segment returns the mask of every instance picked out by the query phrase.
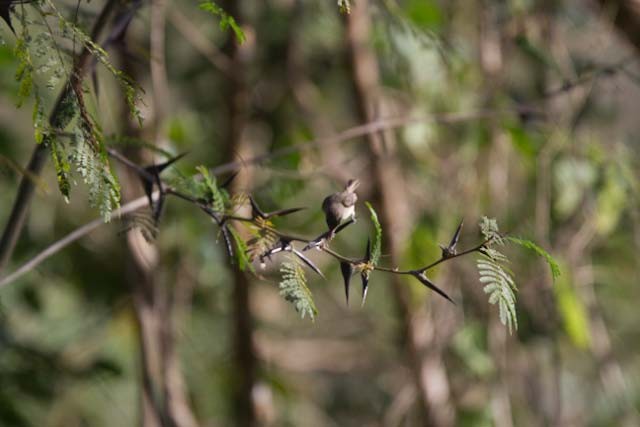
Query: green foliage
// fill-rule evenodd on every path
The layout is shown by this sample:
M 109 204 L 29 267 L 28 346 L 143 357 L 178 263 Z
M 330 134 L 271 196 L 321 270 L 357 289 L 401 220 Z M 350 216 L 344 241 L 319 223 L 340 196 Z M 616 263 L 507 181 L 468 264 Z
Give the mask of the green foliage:
M 241 271 L 248 269 L 254 273 L 253 267 L 249 258 L 249 249 L 246 242 L 242 238 L 237 231 L 233 226 L 227 226 L 228 229 L 233 238 L 236 247 L 235 254 L 236 261 L 238 266 Z
M 443 19 L 442 12 L 436 1 L 414 0 L 409 0 L 405 5 L 407 17 L 417 26 L 421 28 L 436 28 L 441 24 Z
M 350 14 L 351 10 L 351 0 L 337 0 L 337 2 L 339 9 L 340 13 L 345 14 Z
M 199 8 L 219 18 L 220 22 L 220 29 L 224 31 L 231 29 L 239 43 L 243 44 L 246 40 L 246 37 L 244 33 L 233 17 L 228 14 L 224 10 L 211 0 L 201 2 Z
M 515 306 L 516 298 L 515 293 L 517 290 L 515 283 L 509 272 L 505 270 L 498 260 L 492 256 L 483 253 L 483 257 L 477 261 L 477 266 L 480 277 L 479 281 L 485 285 L 483 289 L 485 293 L 489 295 L 489 304 L 498 304 L 499 310 L 499 317 L 502 324 L 508 326 L 510 332 L 518 326 Z
M 18 66 L 16 70 L 15 77 L 19 83 L 18 94 L 18 108 L 22 105 L 25 99 L 29 97 L 32 91 L 33 85 L 33 66 L 27 42 L 29 36 L 24 29 L 22 36 L 17 39 L 14 53 L 18 60 Z
M 628 208 L 629 192 L 626 183 L 618 166 L 612 164 L 607 166 L 603 172 L 602 180 L 603 180 L 602 186 L 597 195 L 597 204 L 595 222 L 596 229 L 600 235 L 607 235 L 611 233 L 619 223 L 623 213 Z
M 280 270 L 282 274 L 282 279 L 279 284 L 280 294 L 289 302 L 293 304 L 296 310 L 303 319 L 307 314 L 313 321 L 317 314 L 317 310 L 313 300 L 311 292 L 307 285 L 307 280 L 302 266 L 296 258 L 290 256 L 290 260 L 282 263 Z
M 70 182 L 69 178 L 70 172 L 70 166 L 66 154 L 61 146 L 61 143 L 55 138 L 48 139 L 52 158 L 57 177 L 58 184 L 60 191 L 67 202 L 69 201 L 70 193 Z
M 137 102 L 139 98 L 138 89 L 134 81 L 122 71 L 117 69 L 110 61 L 108 53 L 72 22 L 68 20 L 60 13 L 51 0 L 45 0 L 45 2 L 52 10 L 54 15 L 58 18 L 60 26 L 71 33 L 72 37 L 77 40 L 90 52 L 92 56 L 108 70 L 120 84 L 125 94 L 126 101 L 132 115 L 142 124 L 143 119 L 141 113 L 137 107 Z
M 201 165 L 196 168 L 202 177 L 202 182 L 204 185 L 204 197 L 211 205 L 215 212 L 224 212 L 225 208 L 225 203 L 229 197 L 222 190 L 218 188 L 215 177 L 210 176 L 208 169 L 204 166 Z
M 273 225 L 270 221 L 258 217 L 255 224 L 251 224 L 249 229 L 253 236 L 253 237 L 246 242 L 249 250 L 251 260 L 258 258 L 263 254 L 272 248 L 274 244 L 278 241 L 278 237 L 274 230 Z
M 554 287 L 558 310 L 562 319 L 564 328 L 571 341 L 576 347 L 584 349 L 588 348 L 591 339 L 587 309 L 577 294 L 568 276 L 564 275 L 557 283 Z
M 45 136 L 48 132 L 48 122 L 43 109 L 42 100 L 36 88 L 34 96 L 33 120 L 34 134 L 34 138 L 37 144 L 41 144 L 44 140 Z
M 480 282 L 484 284 L 484 292 L 489 295 L 489 304 L 498 304 L 499 312 L 499 317 L 502 324 L 508 326 L 510 334 L 518 325 L 515 305 L 517 288 L 510 271 L 505 265 L 508 261 L 507 257 L 491 246 L 494 245 L 503 245 L 504 241 L 499 231 L 496 219 L 483 216 L 479 225 L 482 233 L 489 242 L 482 251 L 482 257 L 477 260 L 477 267 L 480 277 Z
M 107 159 L 95 150 L 90 144 L 86 137 L 86 133 L 77 128 L 74 135 L 75 149 L 73 158 L 76 168 L 89 188 L 89 198 L 91 206 L 97 207 L 105 222 L 110 221 L 112 211 L 119 206 L 120 196 L 120 188 L 116 178 L 112 173 Z
M 499 244 L 503 244 L 503 240 L 502 236 L 499 231 L 498 225 L 496 219 L 483 216 L 481 220 L 479 225 L 482 233 L 485 239 L 489 240 L 493 243 Z
M 507 236 L 506 239 L 510 242 L 518 245 L 532 251 L 537 255 L 545 259 L 551 271 L 554 282 L 561 274 L 560 266 L 549 253 L 532 241 L 530 240 L 517 237 Z
M 365 202 L 365 204 L 369 210 L 370 214 L 371 220 L 374 226 L 375 232 L 373 243 L 371 249 L 371 255 L 370 262 L 374 265 L 378 264 L 381 252 L 382 228 L 378 219 L 377 213 L 369 202 Z

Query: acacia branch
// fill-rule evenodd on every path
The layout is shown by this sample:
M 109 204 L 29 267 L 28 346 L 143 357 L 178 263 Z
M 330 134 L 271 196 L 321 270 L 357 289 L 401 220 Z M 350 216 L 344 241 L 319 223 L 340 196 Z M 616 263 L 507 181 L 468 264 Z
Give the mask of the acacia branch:
M 379 119 L 347 129 L 333 136 L 309 141 L 278 150 L 266 155 L 259 155 L 242 162 L 230 162 L 211 169 L 211 174 L 218 175 L 237 170 L 244 166 L 248 166 L 260 164 L 272 159 L 287 155 L 311 146 L 327 143 L 337 144 L 346 142 L 354 138 L 373 132 L 405 126 L 414 123 L 429 121 L 441 123 L 457 123 L 500 115 L 515 114 L 516 110 L 506 110 L 502 111 L 482 111 L 463 113 L 450 113 L 410 117 L 395 117 Z M 0 288 L 15 281 L 70 244 L 90 233 L 104 223 L 102 219 L 96 219 L 78 228 L 61 239 L 52 244 L 22 265 L 12 273 L 0 280 Z M 143 196 L 126 203 L 113 212 L 116 217 L 130 213 L 144 207 L 147 203 L 147 197 Z M 112 149 L 107 149 L 110 156 L 136 171 L 145 179 L 152 179 L 144 169 Z M 192 196 L 181 193 L 170 187 L 164 189 L 167 194 L 175 196 L 191 203 L 203 203 Z M 276 232 L 279 238 L 288 238 L 292 241 L 298 241 L 304 243 L 308 243 L 312 240 L 301 237 L 288 235 Z M 153 194 L 154 200 L 159 197 L 160 192 L 156 190 Z M 379 271 L 385 271 L 385 267 L 378 267 Z M 242 221 L 238 216 L 230 218 Z M 0 273 L 3 266 L 0 262 Z M 344 257 L 343 262 L 350 259 Z M 438 259 L 437 263 L 443 262 Z

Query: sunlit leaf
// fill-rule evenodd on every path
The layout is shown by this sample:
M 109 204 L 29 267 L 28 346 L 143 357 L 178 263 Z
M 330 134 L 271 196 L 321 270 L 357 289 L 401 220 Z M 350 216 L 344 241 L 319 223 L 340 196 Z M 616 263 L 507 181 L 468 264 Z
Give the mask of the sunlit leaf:
M 539 256 L 545 259 L 551 271 L 554 282 L 561 274 L 560 268 L 558 264 L 550 254 L 542 248 L 530 240 L 512 236 L 508 236 L 506 239 L 511 242 L 530 250 L 537 254 Z
M 377 213 L 369 202 L 365 202 L 365 204 L 369 210 L 372 223 L 373 223 L 375 231 L 374 238 L 371 248 L 370 258 L 369 259 L 373 265 L 377 265 L 379 261 L 381 252 L 382 232 L 382 228 L 378 219 Z

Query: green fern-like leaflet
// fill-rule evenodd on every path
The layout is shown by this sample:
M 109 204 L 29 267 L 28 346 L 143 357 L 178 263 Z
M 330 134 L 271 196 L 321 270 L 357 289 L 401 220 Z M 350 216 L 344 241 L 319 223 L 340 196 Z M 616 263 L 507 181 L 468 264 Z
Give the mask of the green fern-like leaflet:
M 485 248 L 481 251 L 482 255 L 477 261 L 477 266 L 480 277 L 480 282 L 484 284 L 484 292 L 489 295 L 489 303 L 498 306 L 499 312 L 499 317 L 502 324 L 507 326 L 510 332 L 518 328 L 516 309 L 516 296 L 517 288 L 511 272 L 506 265 L 508 262 L 508 258 L 494 247 L 504 245 L 504 240 L 499 232 L 496 220 L 485 217 L 483 217 L 480 223 L 482 233 L 488 242 Z
M 282 279 L 279 284 L 280 294 L 287 301 L 293 304 L 295 309 L 303 319 L 307 314 L 313 321 L 317 314 L 317 310 L 313 300 L 311 292 L 307 285 L 307 280 L 302 266 L 296 258 L 291 257 L 288 261 L 283 262 L 280 268 L 282 275 Z

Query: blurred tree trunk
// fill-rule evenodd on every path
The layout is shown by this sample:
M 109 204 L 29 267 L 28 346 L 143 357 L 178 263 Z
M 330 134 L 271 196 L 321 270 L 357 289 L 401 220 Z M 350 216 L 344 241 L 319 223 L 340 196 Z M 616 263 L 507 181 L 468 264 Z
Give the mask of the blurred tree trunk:
M 427 362 L 423 359 L 418 337 L 419 333 L 414 317 L 408 290 L 398 276 L 391 275 L 392 288 L 402 325 L 401 333 L 418 391 L 419 403 L 425 424 L 445 427 L 455 425 L 455 410 L 450 399 L 449 382 L 441 351 L 431 351 Z M 380 213 L 381 224 L 385 232 L 382 250 L 390 255 L 389 262 L 393 265 L 399 265 L 401 254 L 401 241 L 399 237 L 402 233 L 398 228 L 407 226 L 406 208 L 403 212 L 402 206 L 406 206 L 406 201 L 402 190 L 404 183 L 392 143 L 392 134 L 388 133 L 386 137 L 382 134 L 370 134 L 368 138 L 367 151 L 370 161 L 371 181 L 374 191 L 374 201 Z M 370 122 L 376 119 L 376 111 L 382 102 L 379 84 L 378 65 L 371 43 L 369 7 L 368 1 L 360 0 L 354 3 L 351 13 L 347 17 L 347 39 L 359 114 L 362 122 Z
M 253 391 L 257 381 L 258 362 L 254 340 L 254 326 L 251 311 L 251 284 L 248 276 L 235 265 L 235 260 L 230 259 L 233 279 L 232 305 L 233 309 L 232 319 L 233 323 L 233 356 L 234 366 L 232 374 L 234 387 L 232 395 L 235 423 L 238 427 L 249 427 L 259 425 L 253 401 Z M 232 72 L 228 76 L 229 80 L 224 98 L 227 104 L 228 129 L 225 148 L 223 146 L 225 162 L 233 161 L 239 155 L 250 157 L 242 138 L 247 121 L 250 105 L 250 97 L 246 80 L 247 45 L 241 46 L 230 31 L 224 51 L 230 60 Z M 223 7 L 240 25 L 244 25 L 241 0 L 227 0 Z M 232 182 L 230 190 L 233 192 L 247 186 L 251 180 L 247 169 L 243 169 L 241 174 Z
M 601 8 L 600 13 L 603 15 L 604 19 L 613 23 L 617 29 L 634 47 L 640 54 L 640 1 L 636 0 L 597 0 Z
M 161 254 L 153 243 L 149 243 L 137 229 L 127 232 L 127 240 L 136 274 L 132 280 L 132 291 L 140 342 L 142 381 L 142 405 L 141 422 L 143 427 L 197 427 L 198 423 L 191 409 L 177 351 L 176 331 L 183 314 L 190 305 L 193 284 L 186 280 L 173 280 L 173 287 L 165 286 L 157 281 L 157 271 Z M 164 133 L 163 129 L 166 117 L 169 112 L 170 98 L 166 70 L 165 50 L 166 24 L 166 0 L 154 0 L 151 7 L 150 64 L 153 92 L 153 127 L 150 132 L 156 145 L 161 144 Z M 123 179 L 123 195 L 125 199 L 133 199 L 143 195 L 138 176 L 130 170 L 125 170 L 120 175 Z M 136 73 L 123 39 L 118 46 L 123 68 L 127 75 L 135 77 Z M 130 123 L 127 104 L 123 102 L 122 115 L 124 134 L 134 137 L 140 136 L 136 125 Z M 143 149 L 133 148 L 127 151 L 127 156 L 142 165 L 154 163 L 153 156 L 145 156 Z

